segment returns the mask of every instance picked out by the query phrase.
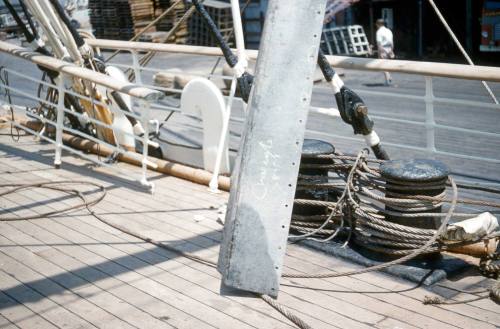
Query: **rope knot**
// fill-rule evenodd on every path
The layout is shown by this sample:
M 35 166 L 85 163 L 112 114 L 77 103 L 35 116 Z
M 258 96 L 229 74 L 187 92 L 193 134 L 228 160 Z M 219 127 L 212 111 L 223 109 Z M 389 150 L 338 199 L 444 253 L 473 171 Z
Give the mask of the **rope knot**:
M 441 304 L 444 302 L 439 297 L 425 296 L 424 301 L 423 299 L 423 304 L 426 305 L 436 305 Z

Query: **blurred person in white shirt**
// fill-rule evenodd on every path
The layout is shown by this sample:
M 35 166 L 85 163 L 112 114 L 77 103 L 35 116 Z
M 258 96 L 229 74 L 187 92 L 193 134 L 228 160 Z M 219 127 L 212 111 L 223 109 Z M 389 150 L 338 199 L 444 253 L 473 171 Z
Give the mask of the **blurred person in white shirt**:
M 378 19 L 376 22 L 377 30 L 376 34 L 376 38 L 378 53 L 378 57 L 381 59 L 391 59 L 395 58 L 394 49 L 393 34 L 391 30 L 385 26 L 385 22 L 384 19 Z M 392 80 L 391 76 L 389 72 L 384 72 L 385 78 L 385 84 L 388 86 L 392 84 Z

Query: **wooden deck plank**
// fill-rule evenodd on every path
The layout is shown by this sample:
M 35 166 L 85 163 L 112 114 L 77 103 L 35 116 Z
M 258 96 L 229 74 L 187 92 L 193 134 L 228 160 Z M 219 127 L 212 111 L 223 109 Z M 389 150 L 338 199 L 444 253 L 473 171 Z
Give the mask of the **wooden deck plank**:
M 133 247 L 135 248 L 140 247 L 150 251 L 150 254 L 141 253 L 140 256 L 144 261 L 152 262 L 157 266 L 174 274 L 183 277 L 208 289 L 214 292 L 218 292 L 220 285 L 220 277 L 219 273 L 212 269 L 198 263 L 185 258 L 179 258 L 178 254 L 162 249 L 158 249 L 151 245 L 129 236 L 121 234 L 122 233 L 116 230 L 118 241 L 131 241 L 135 244 L 115 244 L 115 247 L 128 249 Z M 238 301 L 243 304 L 246 304 L 256 310 L 268 316 L 274 316 L 278 319 L 283 319 L 282 315 L 277 313 L 274 309 L 269 309 L 268 305 L 263 303 L 260 299 L 250 298 L 252 294 L 243 294 L 243 296 L 227 296 L 232 300 Z M 167 262 L 161 261 L 165 259 L 171 260 Z M 95 222 L 90 224 L 97 224 L 101 222 Z M 128 240 L 123 240 L 125 238 Z
M 1 290 L 6 294 L 13 297 L 32 311 L 52 323 L 48 327 L 68 327 L 97 328 L 95 326 L 69 311 L 60 304 L 42 294 L 44 287 L 37 286 L 35 291 L 32 286 L 24 285 L 22 278 L 27 272 L 25 267 L 19 267 L 19 273 L 15 274 L 5 272 L 3 268 L 0 272 L 0 278 Z M 5 267 L 16 266 L 16 261 L 1 252 L 0 257 Z M 45 326 L 46 322 L 40 325 Z M 16 279 L 19 275 L 20 279 Z
M 463 307 L 455 308 L 451 307 L 423 305 L 422 300 L 427 295 L 432 295 L 432 293 L 423 289 L 411 289 L 412 283 L 401 283 L 395 278 L 381 274 L 377 275 L 373 275 L 363 274 L 358 276 L 343 278 L 337 278 L 322 280 L 332 284 L 338 283 L 343 285 L 338 288 L 351 290 L 351 287 L 355 287 L 360 290 L 385 291 L 405 289 L 409 290 L 400 293 L 374 294 L 370 296 L 382 302 L 387 301 L 394 305 L 409 310 L 413 315 L 418 314 L 457 326 L 462 328 L 477 327 L 492 328 L 500 319 L 500 314 L 482 310 L 484 315 L 482 318 L 470 317 L 476 313 L 469 312 L 465 312 Z M 311 273 L 324 272 L 334 270 L 339 272 L 343 272 L 352 269 L 351 264 L 345 265 L 337 259 L 317 254 L 311 251 L 290 248 L 290 253 L 297 255 L 296 262 L 297 269 Z M 313 254 L 317 255 L 314 259 L 305 257 Z M 372 301 L 372 305 L 380 304 Z M 486 321 L 495 323 L 489 324 L 485 323 Z M 461 305 L 469 307 L 473 308 L 473 306 Z M 363 278 L 356 281 L 356 278 Z M 366 301 L 363 305 L 366 305 L 368 301 Z M 308 281 L 307 284 L 313 284 Z
M 211 285 L 213 291 L 217 291 L 220 284 L 220 277 L 215 269 L 207 268 L 203 271 L 209 271 L 209 270 L 213 272 L 211 277 L 209 276 L 204 280 L 198 283 L 204 286 Z M 200 277 L 200 273 L 191 271 L 186 273 L 185 266 L 172 265 L 171 267 L 178 272 L 183 272 L 178 274 L 179 276 L 198 278 Z M 163 269 L 170 267 L 169 264 L 174 264 L 170 262 L 161 262 L 162 258 L 158 259 L 156 257 L 148 256 L 143 253 L 140 253 L 141 257 L 152 257 L 149 259 L 145 259 L 145 261 L 156 262 L 155 266 L 160 267 Z M 124 248 L 135 247 L 135 245 L 121 245 L 116 245 L 116 247 L 121 249 Z M 178 255 L 174 254 L 170 254 L 169 256 L 179 260 Z M 328 318 L 329 320 L 335 318 L 332 314 Z M 327 312 L 323 308 L 322 313 Z M 340 318 L 340 320 L 346 320 L 346 318 Z M 155 253 L 159 250 L 155 248 Z M 324 322 L 322 326 L 325 326 Z M 248 297 L 247 300 L 248 303 Z
M 197 315 L 198 319 L 203 319 L 203 315 L 211 314 L 211 317 L 206 319 L 208 323 L 214 324 L 219 327 L 224 327 L 225 322 L 229 325 L 237 323 L 239 327 L 244 327 L 244 324 L 209 309 L 202 304 L 194 300 L 189 299 L 183 294 L 161 284 L 156 278 L 153 280 L 139 273 L 140 268 L 148 266 L 130 255 L 120 253 L 108 246 L 95 244 L 96 240 L 88 238 L 78 232 L 69 230 L 65 227 L 51 220 L 38 220 L 37 224 L 46 226 L 50 232 L 70 238 L 73 244 L 93 244 L 83 247 L 95 254 L 105 258 L 102 262 L 111 263 L 116 267 L 113 275 L 126 281 L 135 281 L 135 285 L 140 286 L 154 296 L 160 299 L 175 301 L 176 308 L 187 310 L 192 314 Z
M 355 313 L 353 312 L 357 311 L 354 309 L 351 313 L 351 315 Z M 379 319 L 380 318 L 375 319 L 378 321 Z M 346 308 L 344 307 L 344 309 L 348 309 Z M 325 312 L 325 310 L 322 311 Z M 345 320 L 345 319 L 344 318 L 344 320 Z
M 417 327 L 407 324 L 409 323 L 399 321 L 391 318 L 387 318 L 382 321 L 378 323 L 375 327 L 381 329 L 413 329 L 417 328 Z
M 74 292 L 80 297 L 85 299 L 106 311 L 138 328 L 144 327 L 153 328 L 173 328 L 165 322 L 159 320 L 144 312 L 138 310 L 135 306 L 130 304 L 127 300 L 118 298 L 107 291 L 102 289 L 88 280 L 81 282 L 77 278 L 84 280 L 84 277 L 74 274 L 86 271 L 86 267 L 80 268 L 59 268 L 63 270 L 62 272 L 49 277 L 71 277 L 72 280 L 66 280 L 65 288 Z M 55 249 L 51 248 L 28 235 L 12 227 L 8 227 L 2 226 L 2 232 L 10 239 L 1 242 L 6 243 L 10 240 L 14 243 L 24 246 L 27 244 L 36 245 L 33 247 L 24 247 L 28 250 L 48 263 L 57 266 L 64 261 L 67 263 L 75 260 L 70 257 L 59 253 L 54 254 Z M 60 279 L 55 282 L 60 282 Z
M 61 221 L 64 222 L 64 221 L 65 220 Z M 240 313 L 240 315 L 241 315 L 241 314 Z
M 253 323 L 260 328 L 274 327 L 279 325 L 283 326 L 283 323 L 272 321 L 272 319 L 262 319 L 263 312 L 259 314 L 246 307 L 245 308 L 243 303 L 239 304 L 240 308 L 236 308 L 218 295 L 214 294 L 217 291 L 211 291 L 214 293 L 209 296 L 201 297 L 201 300 L 209 298 L 214 303 L 220 303 L 221 307 L 224 306 L 224 311 L 228 313 L 233 313 L 233 315 L 243 318 L 249 322 Z M 154 254 L 151 252 L 147 252 L 143 249 L 134 248 L 135 250 L 127 248 L 130 255 L 139 256 L 145 260 L 149 259 L 149 264 L 156 267 L 169 259 L 161 258 L 163 259 L 155 259 L 150 254 Z M 172 282 L 176 284 L 177 288 L 185 291 L 187 295 L 196 296 L 196 293 L 200 294 L 200 289 L 205 286 L 209 282 L 203 282 L 199 286 L 189 285 L 178 281 L 172 280 Z M 85 232 L 86 228 L 82 228 L 81 222 L 79 222 L 79 232 Z M 150 272 L 148 276 L 157 278 L 158 273 Z M 69 219 L 61 218 L 61 222 L 68 222 L 68 226 L 72 224 L 67 220 Z M 107 239 L 107 243 L 112 244 L 114 243 L 113 239 Z M 39 230 L 35 232 L 30 229 L 31 233 L 42 234 Z M 133 245 L 123 244 L 120 246 L 125 247 L 129 246 L 133 247 Z M 72 218 L 68 220 L 80 221 L 78 218 Z M 25 226 L 21 228 L 25 231 Z M 160 270 L 165 271 L 163 267 Z M 64 249 L 64 246 L 59 249 Z M 179 267 L 179 262 L 176 267 Z M 94 230 L 90 232 L 96 232 Z M 235 309 L 232 312 L 231 309 Z M 61 239 L 60 241 L 65 241 Z
M 340 277 L 334 279 L 335 283 L 339 283 L 346 287 L 350 285 L 369 285 L 360 287 L 360 289 L 369 290 L 379 290 L 396 291 L 401 290 L 400 294 L 421 301 L 427 295 L 433 295 L 432 291 L 425 289 L 415 289 L 415 284 L 384 273 L 373 272 L 349 277 Z M 341 259 L 328 256 L 314 251 L 307 248 L 294 249 L 295 246 L 291 246 L 290 251 L 292 253 L 298 251 L 297 259 L 315 263 L 313 264 L 323 267 L 323 272 L 333 268 L 340 272 L 344 271 L 351 270 L 353 264 Z M 467 280 L 470 276 L 455 282 L 442 281 L 450 285 L 458 284 L 458 288 L 463 287 L 459 283 L 463 280 Z M 485 300 L 494 311 L 498 310 L 498 306 L 491 300 Z M 493 280 L 481 277 L 473 277 L 483 283 L 486 279 L 490 284 Z M 460 294 L 467 299 L 476 297 L 476 295 L 470 294 Z M 467 289 L 477 289 L 483 288 L 480 286 L 472 286 Z M 450 296 L 454 300 L 461 300 L 456 296 Z M 498 315 L 498 311 L 493 313 Z M 462 313 L 461 309 L 458 313 Z M 353 279 L 357 281 L 352 282 Z M 359 264 L 357 267 L 360 268 Z
M 56 326 L 34 312 L 26 306 L 13 299 L 7 295 L 0 288 L 0 313 L 4 317 L 10 322 L 15 324 L 18 328 L 33 328 L 48 329 L 57 328 Z
M 163 314 L 159 314 L 158 317 L 164 319 L 168 318 L 172 318 L 176 320 L 175 324 L 178 326 L 183 325 L 182 327 L 203 326 L 207 327 L 208 324 L 199 320 L 195 319 L 183 312 L 176 309 L 173 311 L 168 309 L 168 307 L 158 305 L 159 306 L 158 310 L 166 310 L 171 312 L 167 314 L 169 315 Z M 91 253 L 90 258 L 92 259 L 96 259 L 96 255 Z M 68 244 L 72 245 L 74 242 L 67 241 Z M 74 254 L 76 250 L 72 249 L 72 254 Z M 21 226 L 24 222 L 19 222 Z M 115 274 L 116 270 L 111 274 L 111 275 Z M 125 295 L 124 298 L 128 298 Z M 179 322 L 176 321 L 179 320 Z M 133 296 L 135 295 L 130 295 Z
M 348 287 L 337 285 L 335 280 L 330 281 L 326 280 L 309 280 L 295 279 L 293 280 L 284 280 L 284 284 L 289 283 L 302 285 L 317 289 L 332 290 L 332 292 L 324 291 L 325 294 L 330 294 L 342 299 L 355 303 L 361 307 L 369 309 L 374 312 L 399 320 L 405 323 L 411 323 L 415 326 L 422 328 L 436 327 L 441 328 L 451 328 L 455 327 L 430 317 L 420 314 L 418 310 L 412 311 L 399 306 L 396 303 L 392 303 L 390 298 L 394 294 L 388 293 L 379 299 L 358 293 L 354 294 L 348 292 L 350 291 L 363 290 L 363 284 L 350 283 Z M 306 273 L 312 273 L 313 268 L 307 265 L 299 268 L 302 270 L 294 272 L 304 273 L 304 269 L 308 269 Z M 343 293 L 340 291 L 347 291 L 347 293 Z M 288 288 L 285 284 L 283 288 Z M 303 290 L 297 288 L 292 289 Z M 287 264 L 289 260 L 287 257 Z
M 359 308 L 355 305 L 343 303 L 344 302 L 333 299 L 332 298 L 330 301 L 326 301 L 322 303 L 326 308 L 330 308 L 336 312 L 340 314 L 346 315 L 350 315 L 352 319 L 355 314 L 358 319 L 362 319 L 357 321 L 359 321 L 368 323 L 373 324 L 379 321 L 383 317 L 381 317 L 370 312 Z M 315 300 L 315 298 L 310 298 L 310 300 Z M 299 297 L 304 298 L 303 294 Z
M 99 222 L 81 211 L 49 219 L 8 224 L 13 229 L 33 238 L 24 240 L 26 248 L 62 270 L 74 273 L 83 267 L 85 272 L 78 272 L 77 277 L 93 288 L 88 293 L 104 292 L 117 299 L 125 299 L 128 294 L 141 293 L 143 297 L 128 303 L 132 305 L 152 301 L 168 300 L 165 294 L 154 295 L 153 288 L 168 289 L 176 293 L 189 290 L 189 296 L 178 307 L 184 310 L 192 299 L 211 308 L 206 313 L 220 312 L 235 320 L 238 314 L 245 314 L 244 319 L 231 324 L 245 323 L 257 328 L 288 327 L 289 323 L 262 302 L 246 297 L 219 297 L 218 290 L 220 277 L 216 270 L 194 262 L 126 235 Z M 206 188 L 171 177 L 151 176 L 157 184 L 157 193 L 152 197 L 123 180 L 116 180 L 109 169 L 90 170 L 85 168 L 86 161 L 66 156 L 63 161 L 68 164 L 68 170 L 54 170 L 48 161 L 40 162 L 37 149 L 51 150 L 50 146 L 41 147 L 35 143 L 30 144 L 16 156 L 5 157 L 0 146 L 0 173 L 8 174 L 8 181 L 24 182 L 32 180 L 83 179 L 103 183 L 109 190 L 107 198 L 95 208 L 98 213 L 106 213 L 106 218 L 161 240 L 174 243 L 177 247 L 216 259 L 222 226 L 217 223 L 217 208 L 227 200 L 227 193 L 212 195 L 206 193 Z M 392 289 L 405 289 L 413 285 L 377 272 L 353 277 L 328 280 L 299 280 L 314 287 L 338 290 L 378 290 L 384 294 L 367 294 L 309 291 L 283 286 L 279 300 L 309 321 L 315 327 L 360 327 L 396 328 L 459 327 L 491 328 L 499 324 L 498 313 L 488 300 L 477 305 L 445 306 L 421 306 L 421 297 L 431 292 L 421 288 L 397 293 L 387 293 Z M 9 196 L 5 200 L 18 208 L 21 214 L 59 209 L 78 200 L 62 198 L 55 192 L 41 191 L 27 191 Z M 326 271 L 331 268 L 341 271 L 358 267 L 297 246 L 291 246 L 287 271 Z M 40 204 L 35 201 L 54 198 L 58 203 Z M 99 298 L 94 302 L 109 306 L 109 300 Z M 455 299 L 467 298 L 466 294 L 451 296 Z M 139 310 L 150 315 L 151 307 Z M 222 320 L 211 323 L 219 328 Z M 195 220 L 195 216 L 204 218 L 200 221 Z M 152 284 L 141 280 L 151 279 Z M 72 171 L 77 165 L 80 171 Z M 29 210 L 23 207 L 30 204 Z
M 32 302 L 37 302 L 41 299 L 48 298 L 61 306 L 57 309 L 65 309 L 79 317 L 79 321 L 75 321 L 61 325 L 61 327 L 68 326 L 73 327 L 86 326 L 90 323 L 99 328 L 139 328 L 126 322 L 122 319 L 110 313 L 99 305 L 96 305 L 83 297 L 86 295 L 92 296 L 96 293 L 86 285 L 77 290 L 69 289 L 68 287 L 78 285 L 72 280 L 79 280 L 67 272 L 55 272 L 59 274 L 45 274 L 44 266 L 50 267 L 50 264 L 34 254 L 26 251 L 19 247 L 10 247 L 1 252 L 5 255 L 9 254 L 15 258 L 9 259 L 2 257 L 4 264 L 3 271 L 10 275 L 14 276 L 33 289 L 35 289 L 43 295 Z M 0 238 L 3 243 L 11 240 Z M 22 264 L 14 259 L 23 259 Z M 61 316 L 61 320 L 67 317 Z
M 0 313 L 0 328 L 5 329 L 13 329 L 20 328 L 17 326 L 2 315 L 1 316 L 1 311 Z
M 240 317 L 247 317 L 248 319 L 247 313 L 248 315 L 248 310 L 245 310 L 245 312 L 237 312 L 239 313 L 235 314 L 236 317 L 236 315 Z M 257 317 L 255 317 L 251 320 L 258 323 L 259 322 Z M 324 323 L 322 323 L 323 328 L 328 326 Z M 148 273 L 149 277 L 150 276 L 154 275 L 154 273 Z M 63 219 L 61 219 L 62 223 L 63 223 L 66 221 Z M 271 322 L 272 325 L 272 321 L 267 320 L 267 322 Z M 188 290 L 188 291 L 192 291 L 192 288 Z M 46 224 L 45 226 L 47 226 Z M 215 296 L 217 296 L 216 294 Z
M 324 327 L 324 324 L 323 325 Z

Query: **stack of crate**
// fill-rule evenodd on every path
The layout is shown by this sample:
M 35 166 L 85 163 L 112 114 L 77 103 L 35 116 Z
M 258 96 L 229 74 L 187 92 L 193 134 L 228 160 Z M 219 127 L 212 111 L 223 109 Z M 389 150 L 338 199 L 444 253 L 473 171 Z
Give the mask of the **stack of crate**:
M 168 31 L 173 27 L 175 18 L 175 15 L 171 13 L 161 20 L 156 24 L 156 29 L 159 31 Z M 172 5 L 172 1 L 168 0 L 155 0 L 154 5 L 155 13 L 155 17 L 158 17 Z
M 89 0 L 89 6 L 90 20 L 97 38 L 129 40 L 153 20 L 157 18 L 175 2 L 174 0 Z M 215 39 L 200 15 L 196 12 L 187 20 L 183 22 L 167 42 L 171 43 L 213 46 L 217 45 Z M 233 28 L 233 23 L 230 3 L 214 0 L 205 0 L 204 5 L 223 35 L 229 43 L 233 44 L 231 36 Z M 183 1 L 176 5 L 172 11 L 154 27 L 150 28 L 141 39 L 143 41 L 164 42 L 165 33 L 157 33 L 170 31 L 182 18 L 189 8 Z
M 96 38 L 129 40 L 138 32 L 141 30 L 154 19 L 154 8 L 152 0 L 89 0 L 89 14 L 91 22 Z M 148 31 L 155 32 L 154 27 Z
M 231 35 L 233 28 L 233 21 L 231 11 L 231 5 L 222 1 L 212 0 L 205 0 L 204 5 L 225 39 L 232 45 Z M 216 46 L 217 44 L 215 39 L 200 15 L 196 12 L 189 21 L 189 44 L 205 46 Z
M 184 2 L 179 2 L 169 14 L 156 25 L 156 29 L 159 31 L 170 31 L 181 19 L 184 15 L 188 9 Z M 188 34 L 188 22 L 184 21 L 179 27 L 176 32 L 167 42 L 171 43 L 185 44 L 187 40 Z M 175 0 L 155 0 L 155 17 L 159 17 L 162 13 L 175 3 Z
M 136 34 L 146 27 L 154 18 L 154 5 L 152 0 L 128 0 L 130 8 L 130 12 L 134 25 L 134 30 L 135 34 Z M 151 27 L 147 32 L 152 32 L 156 31 L 155 27 Z
M 133 35 L 133 22 L 130 13 L 130 9 L 128 4 L 128 0 L 123 0 L 119 1 L 115 0 L 90 0 L 88 5 L 90 19 L 94 32 L 97 38 L 116 39 L 130 39 Z
M 170 41 L 179 44 L 186 44 L 188 39 L 188 21 L 187 19 L 182 22 L 182 23 L 177 30 L 175 34 L 175 40 Z M 175 17 L 174 24 L 174 25 L 178 23 L 182 18 L 186 12 L 189 8 L 183 3 L 180 3 L 175 7 L 174 12 Z

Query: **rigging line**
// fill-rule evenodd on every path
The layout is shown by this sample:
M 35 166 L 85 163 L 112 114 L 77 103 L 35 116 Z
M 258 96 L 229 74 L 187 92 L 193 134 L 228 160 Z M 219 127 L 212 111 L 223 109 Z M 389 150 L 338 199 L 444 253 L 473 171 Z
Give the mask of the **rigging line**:
M 38 31 L 37 31 L 32 18 L 27 8 L 22 0 L 20 0 L 19 3 L 24 13 L 29 26 L 30 26 L 33 35 L 35 39 L 37 39 L 39 38 Z
M 214 74 L 216 69 L 220 63 L 220 62 L 222 59 L 222 57 L 218 57 L 215 64 L 214 65 L 211 70 L 208 80 L 210 80 L 211 76 Z M 240 14 L 242 17 L 249 5 L 252 0 L 247 0 L 243 7 L 242 8 Z M 225 39 L 228 42 L 234 34 L 235 30 L 233 25 L 233 27 L 232 29 Z
M 29 31 L 24 23 L 13 6 L 10 2 L 10 0 L 4 0 L 4 3 L 13 18 L 16 22 L 16 23 L 21 30 L 25 36 L 26 40 L 30 43 L 34 41 L 36 39 L 35 38 L 34 34 Z
M 472 60 L 462 45 L 449 25 L 439 9 L 433 0 L 427 0 L 433 8 L 442 23 L 465 58 L 469 64 L 469 65 L 474 66 L 474 64 Z M 483 80 L 482 83 L 485 88 L 496 105 L 500 103 L 493 92 L 489 86 L 486 81 Z

